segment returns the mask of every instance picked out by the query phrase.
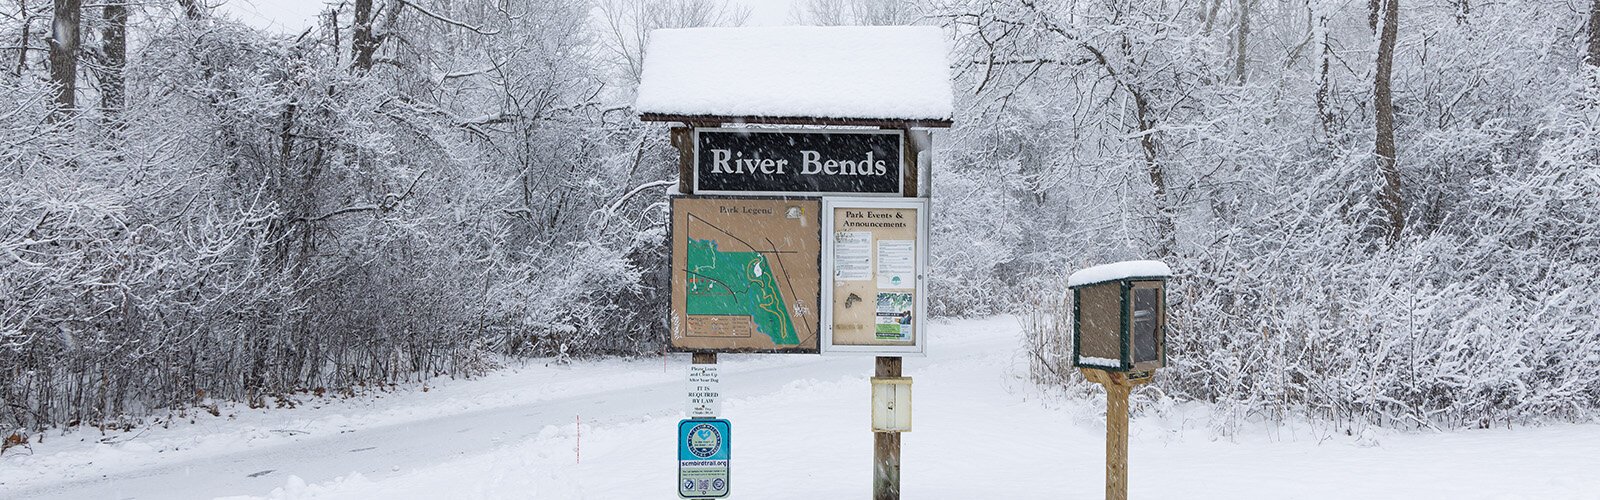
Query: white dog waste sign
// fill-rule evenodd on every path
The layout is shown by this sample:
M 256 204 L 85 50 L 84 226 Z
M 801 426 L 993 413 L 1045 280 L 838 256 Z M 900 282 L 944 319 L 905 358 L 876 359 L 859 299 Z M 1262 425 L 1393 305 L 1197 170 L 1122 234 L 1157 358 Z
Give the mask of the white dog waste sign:
M 721 403 L 720 392 L 720 379 L 718 373 L 717 365 L 700 364 L 689 366 L 687 391 L 688 417 L 693 418 L 717 418 L 720 414 Z

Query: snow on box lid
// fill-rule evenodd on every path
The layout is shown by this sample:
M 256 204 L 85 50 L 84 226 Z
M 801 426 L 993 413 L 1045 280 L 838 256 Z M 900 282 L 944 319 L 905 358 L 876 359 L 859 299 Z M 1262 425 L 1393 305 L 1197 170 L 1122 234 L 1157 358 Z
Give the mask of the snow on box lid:
M 639 114 L 728 117 L 787 117 L 949 121 L 954 110 L 945 38 L 940 28 L 928 26 L 847 26 L 833 27 L 791 26 L 777 27 L 656 29 L 650 33 L 635 109 Z
M 1136 260 L 1119 262 L 1090 267 L 1073 273 L 1068 277 L 1068 287 L 1075 287 L 1128 278 L 1141 277 L 1158 277 L 1163 278 L 1170 277 L 1172 273 L 1170 267 L 1163 262 L 1151 260 Z

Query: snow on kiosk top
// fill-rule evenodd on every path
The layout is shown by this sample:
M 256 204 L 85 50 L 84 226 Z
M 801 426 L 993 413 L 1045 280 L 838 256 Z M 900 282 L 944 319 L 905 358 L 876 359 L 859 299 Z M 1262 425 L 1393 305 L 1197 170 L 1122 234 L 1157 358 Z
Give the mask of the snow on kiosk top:
M 1136 260 L 1119 262 L 1090 267 L 1073 273 L 1068 278 L 1068 287 L 1072 288 L 1110 281 L 1131 278 L 1169 278 L 1172 274 L 1170 267 L 1163 262 L 1150 260 Z
M 925 127 L 948 127 L 954 110 L 945 38 L 940 28 L 919 26 L 863 26 L 831 27 L 793 26 L 771 27 L 656 29 L 650 35 L 635 107 L 645 121 L 705 121 L 767 123 L 856 124 L 860 122 L 896 123 Z

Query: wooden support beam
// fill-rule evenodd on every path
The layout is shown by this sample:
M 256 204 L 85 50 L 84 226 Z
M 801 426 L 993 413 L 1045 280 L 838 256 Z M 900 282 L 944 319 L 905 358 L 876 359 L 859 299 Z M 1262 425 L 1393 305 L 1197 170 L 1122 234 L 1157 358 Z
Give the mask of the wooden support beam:
M 683 194 L 693 194 L 693 177 L 694 173 L 693 140 L 694 136 L 692 127 L 672 127 L 670 131 L 669 139 L 671 144 L 679 151 L 679 157 L 678 174 L 679 192 Z

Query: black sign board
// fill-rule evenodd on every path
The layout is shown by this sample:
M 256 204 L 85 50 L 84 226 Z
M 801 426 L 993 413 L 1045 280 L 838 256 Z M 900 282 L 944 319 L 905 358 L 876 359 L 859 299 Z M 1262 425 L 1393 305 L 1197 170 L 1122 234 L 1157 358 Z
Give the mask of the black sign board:
M 903 130 L 801 130 L 712 128 L 695 130 L 695 194 L 776 195 L 901 195 L 903 186 Z

